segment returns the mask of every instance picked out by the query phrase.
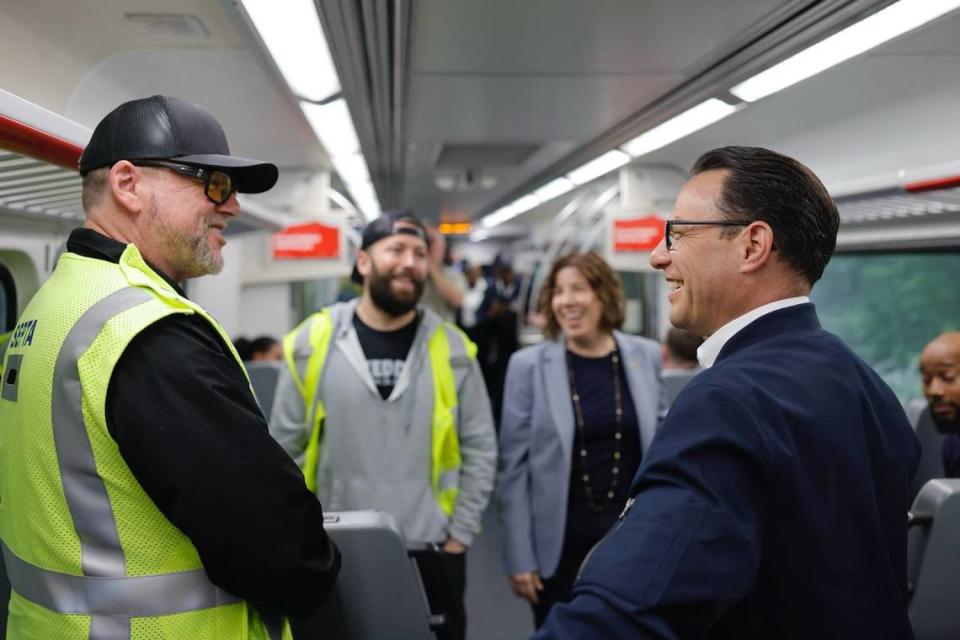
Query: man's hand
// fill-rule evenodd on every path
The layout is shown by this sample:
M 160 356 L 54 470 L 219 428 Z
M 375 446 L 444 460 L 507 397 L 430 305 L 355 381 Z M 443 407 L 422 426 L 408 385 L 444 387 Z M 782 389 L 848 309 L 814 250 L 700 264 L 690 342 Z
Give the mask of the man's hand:
M 538 604 L 538 593 L 544 589 L 543 584 L 537 571 L 531 572 L 523 572 L 509 576 L 510 585 L 513 592 L 516 596 L 523 598 L 534 604 Z
M 443 266 L 446 249 L 446 239 L 434 225 L 426 225 L 427 234 L 429 239 L 429 259 L 432 266 L 439 267 Z
M 442 546 L 442 551 L 446 553 L 457 554 L 462 554 L 466 552 L 467 548 L 466 546 L 457 540 L 449 536 Z
M 445 273 L 446 240 L 433 225 L 426 225 L 427 233 L 430 240 L 429 249 L 429 276 L 434 288 L 447 307 L 452 311 L 459 309 L 463 301 L 463 291 Z

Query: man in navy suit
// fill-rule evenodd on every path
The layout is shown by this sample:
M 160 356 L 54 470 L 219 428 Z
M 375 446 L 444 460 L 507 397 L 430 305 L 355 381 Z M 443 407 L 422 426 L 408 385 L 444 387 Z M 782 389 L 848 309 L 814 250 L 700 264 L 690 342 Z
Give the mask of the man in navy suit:
M 670 319 L 674 325 L 708 337 L 697 353 L 705 369 L 680 393 L 637 472 L 623 516 L 584 564 L 572 603 L 555 607 L 536 639 L 736 638 L 740 639 L 913 638 L 906 610 L 906 522 L 908 490 L 919 459 L 919 447 L 899 401 L 881 379 L 837 338 L 823 330 L 807 297 L 834 250 L 840 217 L 824 186 L 808 168 L 788 157 L 761 148 L 725 147 L 702 155 L 680 193 L 663 241 L 651 255 L 651 265 L 663 271 L 669 285 Z

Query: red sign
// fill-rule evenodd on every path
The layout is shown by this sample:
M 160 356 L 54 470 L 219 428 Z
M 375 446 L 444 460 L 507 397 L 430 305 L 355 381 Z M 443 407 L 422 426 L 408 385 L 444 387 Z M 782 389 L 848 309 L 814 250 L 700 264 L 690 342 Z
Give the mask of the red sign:
M 273 256 L 275 260 L 292 259 L 316 259 L 335 258 L 339 257 L 340 239 L 340 231 L 338 227 L 329 226 L 316 222 L 292 226 L 272 235 L 272 246 Z
M 655 215 L 642 218 L 630 219 L 614 219 L 614 252 L 639 252 L 652 251 L 664 237 L 664 220 Z

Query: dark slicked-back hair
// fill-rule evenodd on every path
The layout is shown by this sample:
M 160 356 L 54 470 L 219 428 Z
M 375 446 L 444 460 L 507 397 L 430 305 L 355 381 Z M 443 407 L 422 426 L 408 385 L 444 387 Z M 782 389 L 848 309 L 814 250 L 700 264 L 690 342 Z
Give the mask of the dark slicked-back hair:
M 574 252 L 565 255 L 556 260 L 540 292 L 538 303 L 540 310 L 547 320 L 543 330 L 548 339 L 555 339 L 561 331 L 552 307 L 552 299 L 555 291 L 557 275 L 563 268 L 574 267 L 583 275 L 599 300 L 601 307 L 599 327 L 602 332 L 620 328 L 624 322 L 625 308 L 625 297 L 620 278 L 595 250 L 585 253 Z
M 728 219 L 765 221 L 773 231 L 775 248 L 779 251 L 781 260 L 804 278 L 812 286 L 821 276 L 834 251 L 839 223 L 839 216 L 836 206 L 823 184 L 809 168 L 790 157 L 759 147 L 728 146 L 709 151 L 698 159 L 691 170 L 692 175 L 714 170 L 724 170 L 728 172 L 718 206 Z

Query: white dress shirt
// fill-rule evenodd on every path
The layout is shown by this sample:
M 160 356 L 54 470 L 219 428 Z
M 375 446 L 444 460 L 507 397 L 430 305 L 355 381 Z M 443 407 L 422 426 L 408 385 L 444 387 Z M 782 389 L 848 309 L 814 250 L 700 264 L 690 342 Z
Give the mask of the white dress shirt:
M 729 339 L 741 330 L 757 319 L 774 311 L 810 302 L 808 296 L 799 296 L 778 300 L 758 307 L 732 320 L 717 330 L 701 344 L 697 351 L 698 360 L 702 367 L 709 367 L 713 365 L 720 352 Z

